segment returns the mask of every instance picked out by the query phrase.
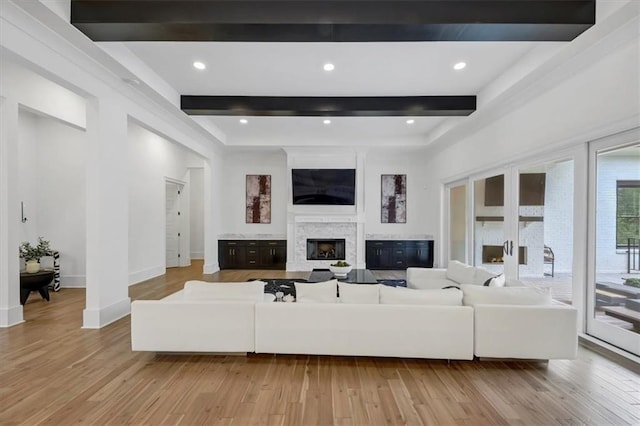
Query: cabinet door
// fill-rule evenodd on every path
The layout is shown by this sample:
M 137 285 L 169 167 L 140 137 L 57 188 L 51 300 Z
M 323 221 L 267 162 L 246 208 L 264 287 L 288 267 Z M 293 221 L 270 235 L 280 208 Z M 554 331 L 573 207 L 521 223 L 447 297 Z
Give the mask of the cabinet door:
M 383 242 L 374 241 L 367 245 L 366 250 L 366 264 L 368 269 L 392 269 L 393 267 L 392 257 L 393 249 Z
M 406 248 L 407 258 L 407 267 L 433 267 L 432 246 L 432 241 L 409 241 Z
M 264 246 L 260 247 L 260 266 L 264 268 L 277 269 L 284 269 L 286 262 L 286 247 L 284 243 L 276 242 L 266 242 Z

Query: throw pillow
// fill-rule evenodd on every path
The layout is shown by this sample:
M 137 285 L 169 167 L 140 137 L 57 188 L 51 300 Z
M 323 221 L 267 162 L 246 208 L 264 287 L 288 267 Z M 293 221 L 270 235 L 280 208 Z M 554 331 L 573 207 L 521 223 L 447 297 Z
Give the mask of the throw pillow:
M 338 282 L 339 296 L 339 302 L 346 304 L 379 304 L 379 289 L 380 285 L 358 284 L 353 284 Z
M 473 284 L 475 281 L 475 267 L 468 265 L 462 263 L 458 261 L 453 260 L 449 262 L 446 274 L 446 277 L 450 280 L 454 281 L 461 284 Z
M 487 287 L 504 287 L 505 285 L 506 279 L 504 274 L 500 274 L 486 280 L 483 285 Z
M 264 287 L 265 283 L 262 281 L 240 282 L 236 282 L 214 283 L 213 282 L 195 281 L 187 281 L 184 286 L 184 298 L 188 300 L 220 300 L 243 301 L 264 301 Z
M 403 287 L 395 287 L 381 286 L 380 291 L 380 304 L 387 304 L 412 305 L 431 305 L 454 306 L 458 306 L 462 305 L 462 299 L 463 295 L 461 291 L 455 288 L 449 289 L 430 289 L 424 290 L 401 288 Z
M 473 285 L 461 285 L 464 296 L 463 301 L 465 306 L 472 306 L 482 304 L 513 305 L 547 305 L 551 304 L 551 293 L 549 288 L 529 287 L 489 287 Z
M 475 275 L 473 284 L 480 285 L 486 285 L 485 283 L 496 275 L 495 273 L 488 270 L 480 267 L 476 267 L 475 270 Z M 467 283 L 470 284 L 472 283 Z
M 337 303 L 337 281 L 336 279 L 317 283 L 303 283 L 295 282 L 296 294 L 296 299 L 298 303 Z

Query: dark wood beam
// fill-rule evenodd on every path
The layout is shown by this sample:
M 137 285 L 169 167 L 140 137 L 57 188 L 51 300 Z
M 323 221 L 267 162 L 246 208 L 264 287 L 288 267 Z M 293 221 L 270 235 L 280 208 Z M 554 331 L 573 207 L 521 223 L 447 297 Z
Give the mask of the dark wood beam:
M 213 41 L 276 42 L 365 42 L 398 41 L 570 41 L 595 23 L 595 0 L 429 0 L 425 1 L 385 0 L 344 0 L 336 1 L 308 0 L 239 0 L 233 1 L 199 0 L 71 0 L 71 23 L 95 41 Z
M 181 107 L 183 111 L 190 115 L 249 116 L 391 116 L 467 116 L 476 110 L 476 96 L 429 96 L 357 97 L 284 97 L 262 96 L 202 96 L 182 95 L 181 100 Z

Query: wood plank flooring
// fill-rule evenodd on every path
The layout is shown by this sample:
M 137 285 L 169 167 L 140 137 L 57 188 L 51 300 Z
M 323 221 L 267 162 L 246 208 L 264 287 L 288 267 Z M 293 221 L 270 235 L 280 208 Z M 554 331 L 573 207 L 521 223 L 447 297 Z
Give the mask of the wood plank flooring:
M 541 362 L 456 361 L 349 357 L 270 355 L 230 356 L 214 355 L 134 353 L 130 349 L 130 321 L 128 317 L 99 330 L 81 330 L 85 292 L 81 289 L 63 289 L 47 303 L 34 294 L 25 305 L 25 323 L 8 329 L 0 329 L 0 425 L 70 424 L 299 425 L 492 424 L 551 424 L 640 425 L 640 375 L 581 346 L 577 360 Z M 289 273 L 282 271 L 225 271 L 205 276 L 201 275 L 202 262 L 195 262 L 192 267 L 171 269 L 166 275 L 129 288 L 132 299 L 157 299 L 180 289 L 186 279 L 204 279 L 210 281 L 240 281 L 252 278 L 306 278 L 308 273 Z M 379 273 L 379 278 L 403 278 L 402 272 Z

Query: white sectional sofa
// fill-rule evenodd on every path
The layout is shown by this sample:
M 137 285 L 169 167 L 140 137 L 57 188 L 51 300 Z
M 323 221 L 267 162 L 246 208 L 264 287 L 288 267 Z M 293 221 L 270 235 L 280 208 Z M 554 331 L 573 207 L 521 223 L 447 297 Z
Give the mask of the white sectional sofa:
M 264 282 L 258 281 L 247 283 L 207 283 L 188 280 L 183 289 L 160 300 L 137 300 L 131 303 L 131 331 L 132 351 L 184 352 L 255 352 L 255 303 L 265 301 Z M 272 301 L 273 297 L 267 294 L 267 300 Z
M 578 341 L 577 332 L 578 323 L 577 310 L 571 306 L 552 301 L 550 289 L 527 286 L 519 280 L 506 280 L 502 286 L 495 285 L 496 280 L 490 281 L 492 273 L 481 268 L 476 268 L 453 261 L 448 269 L 436 269 L 408 268 L 407 273 L 407 286 L 411 288 L 439 288 L 453 285 L 460 287 L 464 295 L 463 304 L 474 309 L 474 355 L 478 357 L 491 358 L 536 359 L 572 359 L 576 358 Z
M 273 303 L 273 295 L 264 300 L 264 282 L 222 283 L 187 282 L 183 290 L 158 301 L 133 301 L 132 306 L 132 349 L 138 351 L 201 352 L 240 352 L 426 358 L 470 360 L 475 357 L 498 358 L 541 359 L 575 358 L 577 347 L 577 311 L 569 306 L 552 304 L 549 292 L 508 282 L 506 287 L 497 287 L 501 280 L 491 281 L 491 277 L 473 270 L 455 271 L 409 268 L 407 275 L 408 288 L 338 283 L 334 280 L 323 283 L 305 284 L 296 283 L 297 303 Z M 472 281 L 468 283 L 451 280 L 453 278 Z M 441 289 L 453 285 L 461 289 Z M 339 285 L 340 298 L 335 294 Z

